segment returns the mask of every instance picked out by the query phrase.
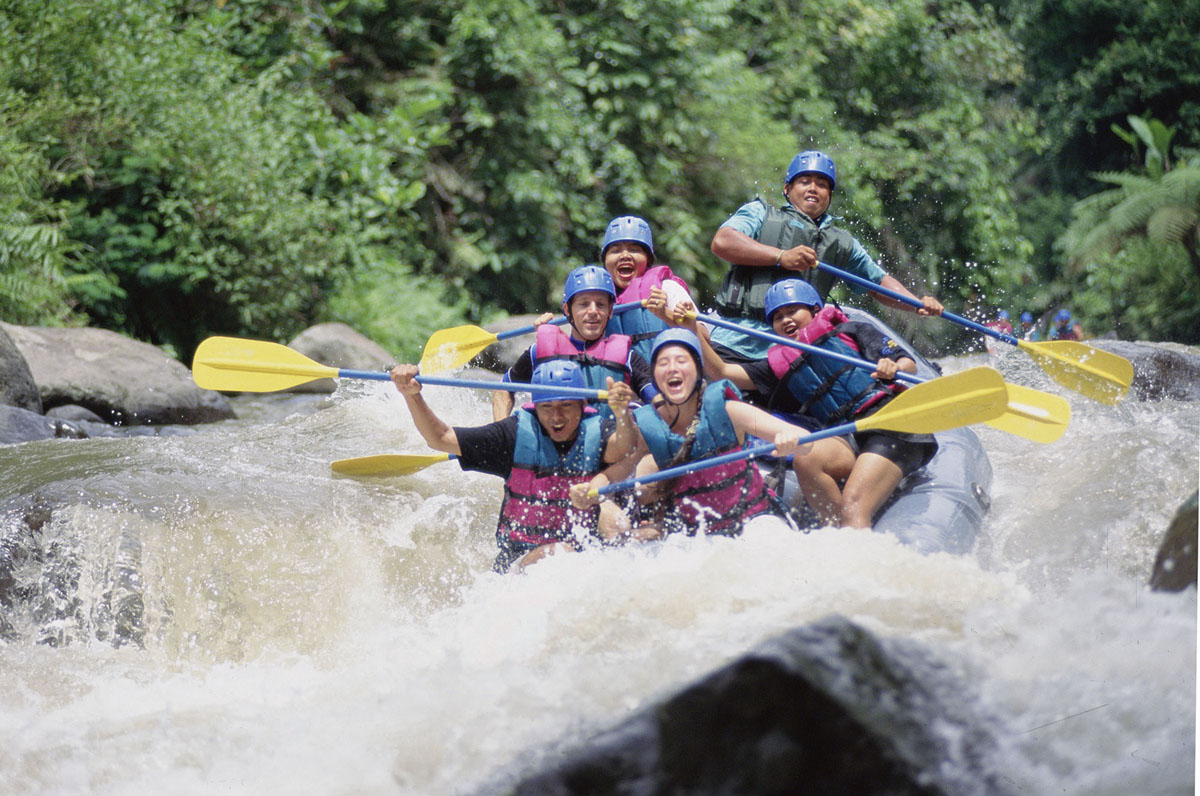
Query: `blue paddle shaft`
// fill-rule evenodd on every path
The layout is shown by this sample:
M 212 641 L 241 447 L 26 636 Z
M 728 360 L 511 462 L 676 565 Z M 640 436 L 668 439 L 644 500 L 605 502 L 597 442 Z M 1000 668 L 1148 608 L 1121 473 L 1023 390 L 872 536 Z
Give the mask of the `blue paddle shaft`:
M 713 466 L 769 454 L 776 448 L 772 442 L 759 445 L 722 455 L 697 460 L 651 474 L 602 487 L 597 490 L 598 494 L 605 495 L 642 485 L 670 479 Z M 852 433 L 857 430 L 857 423 L 848 423 L 821 430 L 799 438 L 798 443 L 804 444 L 826 438 Z
M 564 387 L 513 382 L 488 381 L 420 376 L 416 380 L 424 385 L 460 387 L 475 389 L 538 393 L 552 392 L 560 395 L 577 397 L 582 400 L 601 400 L 600 391 L 592 389 Z M 390 381 L 389 372 L 338 369 L 337 378 Z
M 496 341 L 503 340 L 531 333 L 535 331 L 537 327 L 533 325 L 528 326 L 496 334 Z M 613 310 L 614 314 L 618 314 L 627 310 L 643 306 L 641 301 L 637 301 L 614 305 Z M 548 322 L 555 325 L 565 325 L 568 321 L 567 317 L 560 317 Z
M 725 328 L 781 345 L 792 347 L 816 355 L 828 357 L 862 369 L 875 370 L 876 364 L 863 359 L 820 348 L 781 336 L 744 326 L 710 315 L 698 315 L 698 319 L 707 323 Z M 896 373 L 896 378 L 911 383 L 923 383 L 923 379 L 903 371 Z
M 844 271 L 826 263 L 818 262 L 818 268 L 824 271 L 861 286 L 873 292 L 887 296 L 917 308 L 924 307 L 920 300 L 880 286 L 866 279 Z M 1010 344 L 1019 346 L 1020 342 L 1016 337 L 1001 332 L 947 311 L 943 311 L 942 317 L 979 333 L 990 336 Z

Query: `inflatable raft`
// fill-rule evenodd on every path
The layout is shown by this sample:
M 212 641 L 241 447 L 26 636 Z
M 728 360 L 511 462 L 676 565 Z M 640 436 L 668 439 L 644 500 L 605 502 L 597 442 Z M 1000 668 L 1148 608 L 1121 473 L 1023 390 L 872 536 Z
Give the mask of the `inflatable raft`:
M 959 428 L 935 434 L 939 449 L 928 464 L 905 478 L 877 516 L 873 528 L 877 532 L 893 534 L 903 543 L 925 553 L 941 552 L 965 554 L 973 549 L 979 530 L 990 506 L 990 493 L 993 475 L 989 459 L 977 435 L 969 428 Z M 865 311 L 843 307 L 851 320 L 869 322 L 885 334 L 901 342 L 914 356 L 920 377 L 933 378 L 940 375 L 940 369 L 915 351 L 904 339 L 882 321 Z M 794 474 L 788 469 L 784 485 L 784 496 L 791 502 L 800 504 L 799 519 L 802 523 L 816 517 L 799 496 Z

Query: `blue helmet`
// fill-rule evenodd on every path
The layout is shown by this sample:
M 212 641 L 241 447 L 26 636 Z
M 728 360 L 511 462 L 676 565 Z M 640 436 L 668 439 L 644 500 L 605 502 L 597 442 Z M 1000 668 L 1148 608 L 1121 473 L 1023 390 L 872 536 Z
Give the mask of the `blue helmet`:
M 1071 315 L 1070 311 L 1064 308 L 1058 311 L 1055 316 L 1055 321 L 1071 321 Z
M 606 250 L 611 244 L 624 241 L 639 243 L 648 250 L 651 264 L 654 260 L 653 236 L 649 224 L 642 218 L 630 215 L 615 218 L 610 221 L 604 234 L 601 246 L 601 260 L 603 260 Z
M 677 327 L 667 329 L 659 333 L 653 340 L 650 361 L 652 366 L 661 348 L 674 344 L 682 345 L 690 350 L 695 357 L 698 365 L 703 362 L 700 342 L 695 334 L 689 330 Z
M 576 362 L 569 360 L 550 360 L 537 365 L 532 375 L 531 384 L 573 388 L 587 388 L 582 371 Z M 534 404 L 546 402 L 568 400 L 582 400 L 579 396 L 552 392 L 539 392 L 532 393 L 532 400 Z
M 787 170 L 784 182 L 785 187 L 798 175 L 804 173 L 813 173 L 822 175 L 830 181 L 831 190 L 836 188 L 836 171 L 833 159 L 821 151 L 809 150 L 800 153 L 793 158 Z
M 800 304 L 819 308 L 823 306 L 823 302 L 817 290 L 808 282 L 800 279 L 790 278 L 775 283 L 767 290 L 764 301 L 764 305 L 766 321 L 770 324 L 773 313 L 781 307 L 789 305 Z
M 588 265 L 573 270 L 566 278 L 563 291 L 563 304 L 569 304 L 573 296 L 584 291 L 600 291 L 608 293 L 615 301 L 616 295 L 615 285 L 611 276 L 604 268 L 594 265 Z
M 1033 317 L 1032 313 L 1026 311 L 1021 314 L 1020 318 L 1021 322 L 1033 322 Z
M 1008 311 L 1002 309 L 997 312 L 997 317 L 1002 320 L 1008 320 L 1010 317 Z

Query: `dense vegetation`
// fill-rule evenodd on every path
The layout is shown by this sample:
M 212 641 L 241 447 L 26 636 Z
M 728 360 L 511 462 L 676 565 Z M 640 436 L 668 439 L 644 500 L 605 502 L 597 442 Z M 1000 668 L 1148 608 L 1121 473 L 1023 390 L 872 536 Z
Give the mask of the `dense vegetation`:
M 899 279 L 965 312 L 1073 309 L 1091 333 L 1200 343 L 1200 36 L 1200 5 L 1106 0 L 1012 0 L 998 3 L 834 0 L 818 5 L 762 0 L 624 0 L 608 3 L 531 0 L 292 0 L 55 0 L 6 0 L 0 7 L 0 319 L 21 324 L 90 323 L 126 332 L 188 357 L 199 339 L 218 332 L 284 340 L 315 321 L 343 320 L 409 358 L 436 328 L 550 307 L 568 269 L 594 260 L 606 219 L 630 211 L 651 220 L 660 256 L 709 297 L 725 267 L 707 249 L 718 223 L 752 195 L 777 199 L 784 165 L 799 148 L 818 147 L 836 156 L 840 178 L 833 209 Z M 921 325 L 944 350 L 963 344 L 949 323 Z

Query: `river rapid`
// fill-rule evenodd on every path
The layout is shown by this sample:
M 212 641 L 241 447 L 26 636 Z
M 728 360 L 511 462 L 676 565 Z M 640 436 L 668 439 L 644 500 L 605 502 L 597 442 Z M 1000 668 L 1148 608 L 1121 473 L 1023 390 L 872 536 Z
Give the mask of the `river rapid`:
M 404 478 L 354 479 L 331 474 L 331 460 L 382 453 L 428 452 L 390 383 L 342 383 L 334 396 L 264 396 L 236 398 L 238 419 L 170 435 L 41 442 L 0 448 L 0 531 L 10 540 L 40 515 L 40 556 L 21 560 L 0 625 L 0 794 L 464 794 L 555 744 L 586 737 L 790 627 L 839 613 L 880 635 L 920 641 L 973 685 L 962 697 L 994 721 L 1002 743 L 987 762 L 1023 793 L 1192 794 L 1196 756 L 1196 590 L 1157 594 L 1146 587 L 1162 532 L 1200 479 L 1200 405 L 1170 401 L 1103 406 L 1053 384 L 1018 350 L 993 359 L 1008 380 L 1063 395 L 1073 404 L 1073 422 L 1061 441 L 1043 446 L 979 426 L 995 472 L 991 509 L 972 555 L 919 555 L 881 534 L 826 528 L 804 534 L 765 521 L 737 539 L 674 538 L 662 544 L 556 556 L 514 576 L 490 572 L 501 481 L 444 462 Z M 428 401 L 452 425 L 490 421 L 488 394 L 429 386 Z M 942 361 L 948 371 L 983 362 L 982 356 Z

